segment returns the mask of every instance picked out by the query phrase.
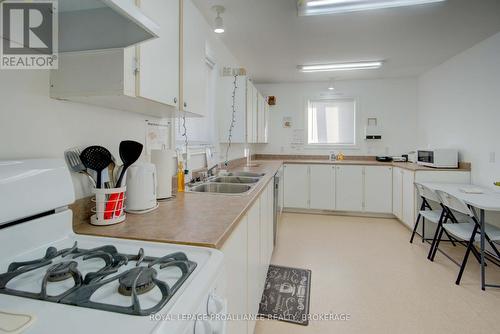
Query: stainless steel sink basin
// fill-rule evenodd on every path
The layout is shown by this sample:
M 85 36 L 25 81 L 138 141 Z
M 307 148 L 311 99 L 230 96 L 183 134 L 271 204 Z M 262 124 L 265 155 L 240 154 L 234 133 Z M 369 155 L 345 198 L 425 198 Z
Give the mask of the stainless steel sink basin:
M 190 192 L 209 193 L 233 194 L 241 194 L 246 192 L 250 190 L 251 186 L 243 184 L 239 184 L 217 183 L 205 183 L 200 185 L 195 186 L 189 189 Z
M 234 176 L 233 176 L 220 176 L 209 180 L 209 182 L 220 183 L 242 184 L 251 184 L 259 182 L 259 178 L 255 177 Z
M 264 173 L 260 173 L 246 172 L 231 172 L 226 175 L 228 176 L 233 176 L 248 177 L 252 177 L 259 178 L 265 175 Z

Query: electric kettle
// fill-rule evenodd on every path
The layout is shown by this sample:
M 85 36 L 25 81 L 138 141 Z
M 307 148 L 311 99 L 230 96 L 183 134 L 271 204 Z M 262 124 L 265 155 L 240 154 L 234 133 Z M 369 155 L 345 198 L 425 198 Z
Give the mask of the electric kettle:
M 128 170 L 127 169 L 126 186 L 127 187 L 125 204 L 126 208 L 125 211 L 131 213 L 142 213 L 151 211 L 158 207 L 156 191 L 157 187 L 157 178 L 155 165 L 147 162 L 138 162 L 130 166 Z

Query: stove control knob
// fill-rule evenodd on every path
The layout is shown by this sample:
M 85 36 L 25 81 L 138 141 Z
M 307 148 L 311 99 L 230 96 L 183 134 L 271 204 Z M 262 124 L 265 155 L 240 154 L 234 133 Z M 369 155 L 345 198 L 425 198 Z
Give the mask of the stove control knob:
M 217 315 L 223 313 L 225 310 L 226 301 L 220 297 L 213 293 L 208 297 L 207 304 L 207 314 L 210 315 Z
M 194 326 L 194 334 L 212 334 L 214 333 L 211 322 L 210 321 L 202 319 L 197 319 Z

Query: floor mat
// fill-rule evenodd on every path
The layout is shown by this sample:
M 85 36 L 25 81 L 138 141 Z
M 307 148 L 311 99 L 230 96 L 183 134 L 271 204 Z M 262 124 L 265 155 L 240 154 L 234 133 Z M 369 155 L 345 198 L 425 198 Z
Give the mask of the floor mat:
M 278 320 L 307 326 L 309 322 L 309 310 L 310 296 L 311 274 L 310 270 L 272 265 L 270 265 L 268 271 L 264 290 L 259 309 L 259 317 Z

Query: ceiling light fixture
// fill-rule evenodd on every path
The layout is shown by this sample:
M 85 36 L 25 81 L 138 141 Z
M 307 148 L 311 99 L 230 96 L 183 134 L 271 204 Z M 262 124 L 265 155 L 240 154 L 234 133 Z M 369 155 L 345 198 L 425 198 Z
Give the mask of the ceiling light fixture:
M 297 67 L 299 71 L 308 73 L 315 72 L 343 71 L 353 70 L 374 69 L 379 69 L 383 65 L 383 61 L 368 61 L 364 62 L 359 62 L 339 63 L 316 65 L 300 65 Z
M 221 14 L 225 12 L 225 8 L 224 7 L 219 5 L 216 5 L 211 8 L 217 13 L 217 15 L 214 21 L 214 32 L 220 34 L 225 32 L 224 23 L 223 24 L 223 19 L 221 16 Z
M 335 90 L 334 80 L 335 79 L 331 78 L 328 85 L 328 90 L 333 91 Z
M 332 14 L 377 9 L 398 7 L 420 5 L 442 2 L 447 0 L 298 0 L 298 12 L 299 16 L 315 15 Z

